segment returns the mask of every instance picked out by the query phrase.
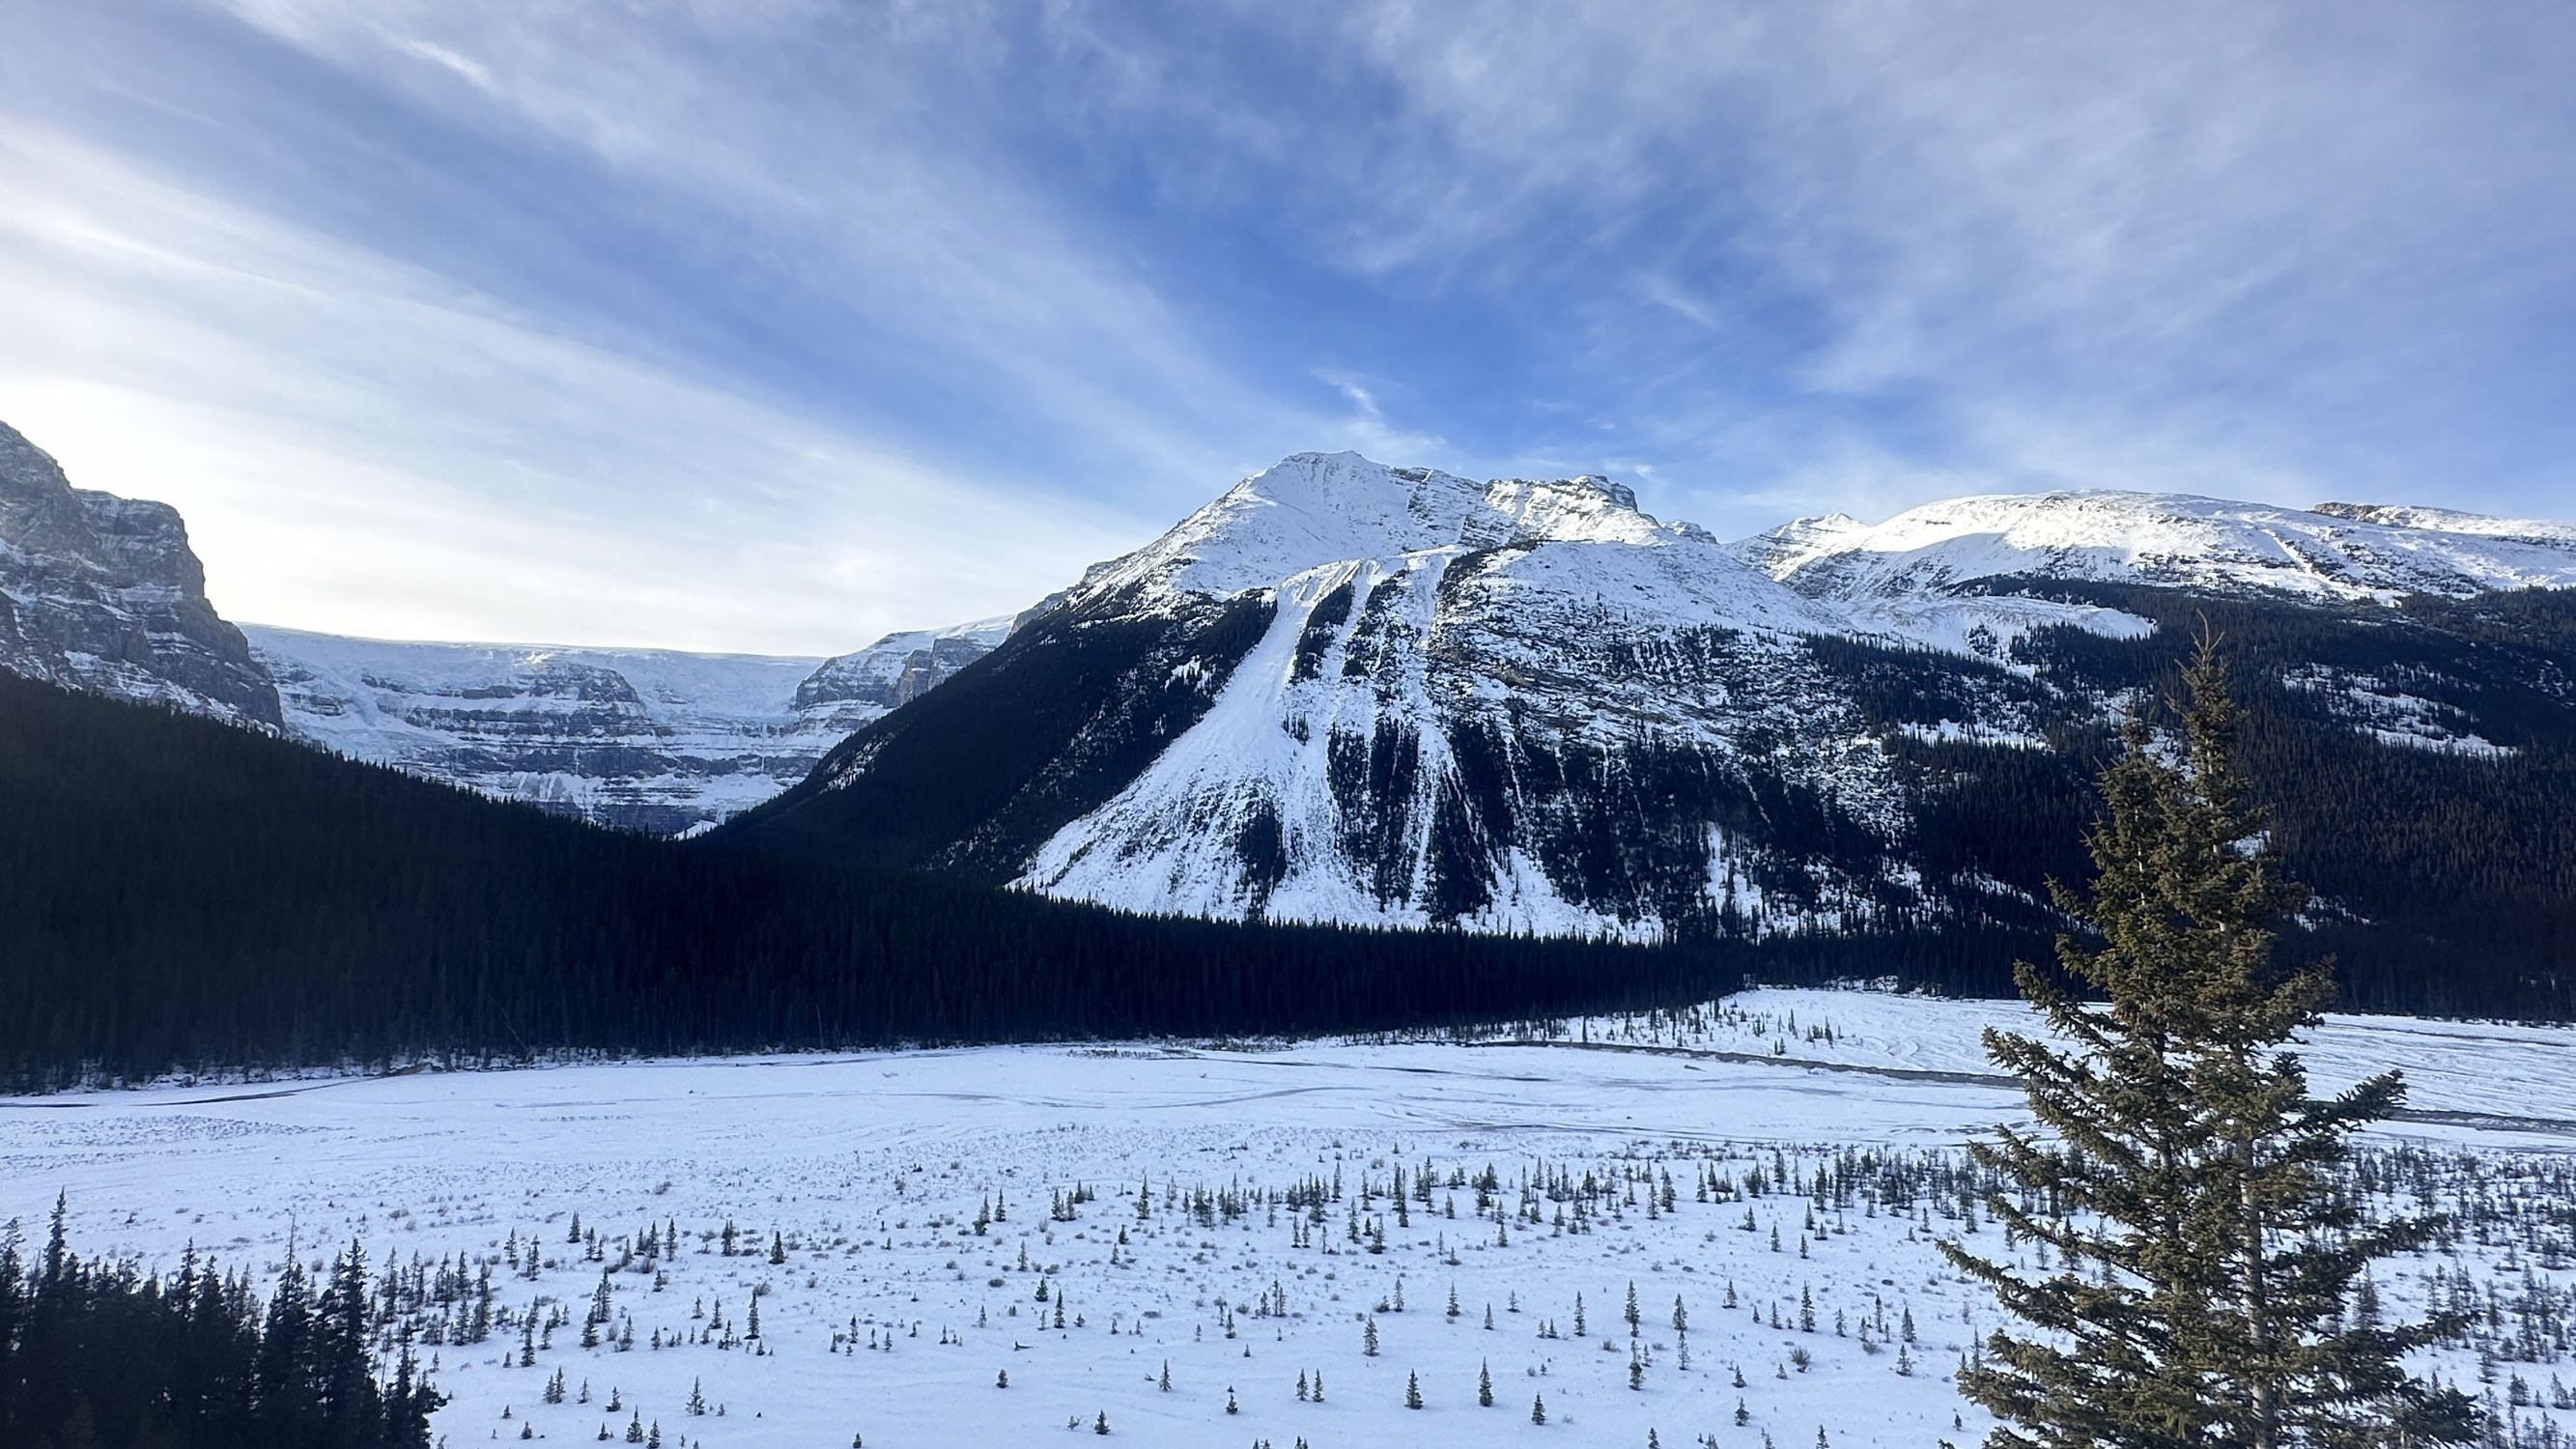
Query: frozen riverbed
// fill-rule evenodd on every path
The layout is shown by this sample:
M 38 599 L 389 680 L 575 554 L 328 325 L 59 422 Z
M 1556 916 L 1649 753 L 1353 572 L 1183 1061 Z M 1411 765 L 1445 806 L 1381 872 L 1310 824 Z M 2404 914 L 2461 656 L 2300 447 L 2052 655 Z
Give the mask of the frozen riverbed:
M 1956 1143 L 2020 1109 L 2016 1094 L 1983 1080 L 1974 1031 L 2012 1008 L 1837 992 L 1757 992 L 1677 1029 L 1594 1021 L 1554 1043 L 1303 1044 L 1271 1050 L 1055 1047 L 583 1066 L 17 1099 L 0 1106 L 0 1211 L 34 1224 L 67 1191 L 76 1246 L 167 1268 L 191 1241 L 228 1264 L 273 1275 L 292 1233 L 307 1261 L 359 1241 L 374 1268 L 491 1277 L 494 1326 L 482 1341 L 458 1342 L 478 1291 L 418 1305 L 450 1404 L 436 1422 L 451 1445 L 528 1437 L 589 1442 L 657 1424 L 665 1444 L 909 1447 L 1068 1430 L 1167 1445 L 1546 1443 L 1761 1446 L 1968 1443 L 1984 1426 L 1946 1380 L 1995 1317 L 1930 1246 L 1969 1227 L 1956 1199 Z M 2548 1164 L 2576 1143 L 2547 1119 L 2576 1114 L 2576 1033 L 2360 1019 L 2329 1025 L 2316 1050 L 2321 1078 L 2398 1063 L 2421 1083 L 2415 1107 L 2459 1119 L 2395 1124 L 2374 1142 Z M 2393 1295 L 2434 1266 L 2576 1276 L 2476 1241 L 2390 1269 Z M 578 1342 L 604 1282 L 611 1316 L 597 1347 Z M 567 1401 L 543 1402 L 558 1369 Z

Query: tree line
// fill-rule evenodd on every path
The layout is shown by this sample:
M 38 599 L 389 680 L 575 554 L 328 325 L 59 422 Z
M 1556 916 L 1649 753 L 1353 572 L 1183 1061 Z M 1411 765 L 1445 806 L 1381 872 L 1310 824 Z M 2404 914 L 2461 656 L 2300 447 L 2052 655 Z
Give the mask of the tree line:
M 2288 870 L 2316 892 L 2310 909 L 2290 928 L 2304 948 L 2336 957 L 2337 1004 L 2352 1009 L 2565 1020 L 2576 1016 L 2576 694 L 2576 590 L 2501 591 L 2463 600 L 2413 597 L 2394 607 L 2219 597 L 2127 584 L 1998 579 L 1990 587 L 2117 609 L 2158 625 L 2152 634 L 2122 639 L 2067 626 L 2034 631 L 1997 662 L 1834 639 L 1810 641 L 1821 662 L 1845 682 L 1871 725 L 1884 729 L 1949 720 L 2021 718 L 2049 747 L 1894 739 L 1913 778 L 1915 807 L 1905 851 L 1929 882 L 1973 872 L 2015 888 L 2022 897 L 1950 898 L 1951 921 L 1924 921 L 1909 978 L 1968 995 L 2010 995 L 2012 950 L 1945 950 L 1944 936 L 2003 933 L 2045 944 L 2059 926 L 2047 888 L 2088 875 L 2083 830 L 2098 808 L 2097 774 L 2123 751 L 2104 704 L 2143 698 L 2160 730 L 2178 722 L 2154 703 L 2179 692 L 2194 636 L 2207 632 L 2224 641 L 2241 715 L 2240 760 Z M 2503 752 L 2393 744 L 2355 726 L 2355 709 L 2421 710 Z
M 925 874 L 790 861 L 603 830 L 190 716 L 0 677 L 0 1011 L 0 1084 L 20 1090 L 241 1068 L 515 1060 L 548 1053 L 675 1054 L 1029 1039 L 1324 1032 L 1607 1009 L 1705 997 L 1741 981 L 1740 962 L 1602 943 L 1146 918 Z
M 98 1445 L 159 1449 L 428 1449 L 430 1416 L 444 1401 L 401 1336 L 377 1309 L 361 1252 L 352 1244 L 318 1281 L 292 1258 L 263 1306 L 245 1273 L 189 1254 L 168 1278 L 143 1273 L 131 1263 L 79 1259 L 66 1242 L 65 1205 L 58 1200 L 48 1241 L 33 1262 L 25 1260 L 14 1221 L 0 1244 L 0 1442 L 32 1449 L 98 1449 Z

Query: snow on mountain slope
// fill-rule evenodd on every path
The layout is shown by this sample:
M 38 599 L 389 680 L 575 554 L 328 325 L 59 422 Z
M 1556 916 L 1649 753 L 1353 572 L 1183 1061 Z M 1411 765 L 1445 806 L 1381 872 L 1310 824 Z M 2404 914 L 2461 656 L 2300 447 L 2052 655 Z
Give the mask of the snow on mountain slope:
M 1033 608 L 973 679 L 851 737 L 796 791 L 742 819 L 737 837 L 762 849 L 939 869 L 1140 912 L 1651 938 L 1991 926 L 2050 931 L 2043 882 L 2079 871 L 2088 755 L 2163 658 L 2156 647 L 2181 604 L 2131 583 L 2235 594 L 2268 611 L 2279 647 L 2328 649 L 2357 680 L 2377 669 L 2427 701 L 2402 742 L 2296 680 L 2271 680 L 2296 728 L 2348 732 L 2407 753 L 2470 760 L 2504 759 L 2564 728 L 2551 644 L 2497 648 L 2418 608 L 2367 620 L 2309 605 L 2576 579 L 2576 554 L 2546 527 L 2407 513 L 2403 523 L 2158 495 L 2102 494 L 1962 500 L 1873 525 L 1842 517 L 1802 521 L 1735 545 L 1640 512 L 1633 494 L 1600 478 L 1477 481 L 1343 454 L 1300 454 L 1239 483 L 1163 535 Z M 2101 605 L 1956 584 L 2032 573 L 2111 584 Z M 2302 822 L 2327 837 L 2351 822 Z
M 1351 454 L 1302 454 L 1250 478 L 1138 552 L 1097 567 L 1011 638 L 970 699 L 989 717 L 1064 696 L 1067 662 L 1123 637 L 1134 664 L 1084 668 L 1087 716 L 1039 768 L 1003 788 L 993 808 L 920 850 L 924 807 L 905 782 L 930 749 L 893 725 L 858 736 L 817 774 L 828 787 L 752 826 L 810 838 L 817 813 L 871 841 L 899 839 L 916 862 L 970 868 L 1052 894 L 1140 910 L 1656 938 L 1690 920 L 1758 933 L 1865 918 L 1904 895 L 1903 867 L 1882 855 L 1848 871 L 1805 848 L 1809 835 L 1885 839 L 1902 811 L 1887 755 L 1799 641 L 1840 621 L 1729 554 L 1706 531 L 1645 516 L 1627 491 L 1598 478 L 1475 482 L 1428 470 L 1387 468 Z
M 1008 621 L 893 634 L 865 650 L 831 659 L 534 646 L 374 641 L 261 626 L 247 628 L 257 659 L 279 686 L 286 726 L 295 736 L 346 754 L 608 825 L 667 834 L 704 827 L 766 800 L 799 780 L 838 741 L 987 652 Z
M 1534 780 L 1516 791 L 1497 779 L 1471 807 L 1468 778 L 1494 768 L 1483 752 L 1502 741 L 1558 759 L 1671 747 L 1729 760 L 1752 729 L 1811 733 L 1776 709 L 1801 669 L 1793 633 L 1834 629 L 1836 621 L 1723 554 L 1703 532 L 1661 526 L 1595 479 L 1477 486 L 1436 473 L 1417 480 L 1383 469 L 1385 482 L 1411 486 L 1400 510 L 1352 485 L 1352 459 L 1330 458 L 1304 477 L 1265 475 L 1227 495 L 1225 526 L 1191 540 L 1201 554 L 1227 557 L 1233 570 L 1183 569 L 1179 577 L 1255 588 L 1245 557 L 1275 566 L 1312 555 L 1229 547 L 1259 516 L 1227 507 L 1248 495 L 1299 506 L 1298 485 L 1322 472 L 1337 504 L 1357 500 L 1365 517 L 1402 520 L 1394 540 L 1415 547 L 1393 558 L 1341 558 L 1271 581 L 1278 611 L 1204 718 L 1119 796 L 1046 841 L 1022 883 L 1057 894 L 1144 910 L 1421 925 L 1451 918 L 1484 930 L 1658 937 L 1673 909 L 1714 910 L 1752 895 L 1713 866 L 1702 900 L 1656 902 L 1632 880 L 1604 900 L 1537 844 L 1550 825 L 1588 829 L 1587 811 Z M 1865 794 L 1877 755 L 1847 719 L 1842 737 L 1814 737 L 1770 760 L 1810 774 L 1832 770 Z M 1737 679 L 1685 678 L 1654 656 L 1698 648 Z M 1300 541 L 1316 552 L 1370 541 L 1307 526 Z M 1211 829 L 1238 840 L 1233 853 L 1204 849 Z M 1143 552 L 1143 574 L 1168 553 L 1169 539 Z
M 1202 718 L 1117 797 L 1054 834 L 1037 852 L 1021 882 L 1046 892 L 1141 910 L 1417 925 L 1452 919 L 1482 930 L 1659 937 L 1671 912 L 1750 906 L 1757 893 L 1713 861 L 1701 899 L 1657 902 L 1650 881 L 1585 882 L 1555 846 L 1596 827 L 1594 800 L 1579 781 L 1491 779 L 1500 750 L 1597 769 L 1623 774 L 1639 751 L 1675 749 L 1732 761 L 1750 731 L 1806 732 L 1783 711 L 1803 664 L 1784 630 L 1820 621 L 1746 573 L 1649 549 L 1641 556 L 1587 543 L 1547 542 L 1497 558 L 1450 545 L 1387 560 L 1344 560 L 1280 580 L 1274 619 Z M 1848 719 L 1845 733 L 1766 752 L 1766 764 L 1814 775 L 1835 772 L 1862 795 L 1884 762 Z M 1734 677 L 1685 681 L 1659 666 L 1693 651 Z M 1723 831 L 1679 843 L 1722 855 Z
M 2545 520 L 2511 519 L 2443 509 L 2406 505 L 2369 505 L 2329 502 L 2319 504 L 2311 511 L 2326 516 L 2392 527 L 2426 529 L 2461 534 L 2511 539 L 2542 544 L 2576 545 L 2576 523 Z
M 198 711 L 231 720 L 276 726 L 280 718 L 279 698 L 258 669 L 240 632 L 219 617 L 205 595 L 203 571 L 176 511 L 164 504 L 73 488 L 55 460 L 5 423 L 0 423 L 0 669 L 73 688 Z
M 2310 511 L 2181 495 L 2104 491 L 1965 497 L 1916 508 L 1875 525 L 1855 525 L 1849 519 L 1803 520 L 1734 545 L 1735 552 L 1804 595 L 1861 607 L 1892 601 L 1924 599 L 1977 579 L 2021 575 L 2274 592 L 2314 599 L 2388 599 L 2412 593 L 2462 597 L 2486 589 L 2576 586 L 2576 526 L 2487 519 L 2441 511 L 2333 505 Z

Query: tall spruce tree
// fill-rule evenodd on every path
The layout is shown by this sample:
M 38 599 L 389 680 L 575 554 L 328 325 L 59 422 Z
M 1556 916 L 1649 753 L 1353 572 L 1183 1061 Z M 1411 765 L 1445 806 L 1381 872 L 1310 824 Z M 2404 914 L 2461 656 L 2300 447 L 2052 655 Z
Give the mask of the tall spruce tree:
M 2392 1071 L 2323 1101 L 2312 1096 L 2293 1039 L 2334 996 L 2330 961 L 2285 968 L 2274 963 L 2275 924 L 2305 906 L 2307 890 L 2283 878 L 2237 756 L 2239 724 L 2223 662 L 2207 636 L 2186 672 L 2178 742 L 2163 741 L 2136 716 L 2124 726 L 2125 751 L 2100 777 L 2105 809 L 2086 842 L 2098 873 L 2089 895 L 2053 886 L 2058 905 L 2090 930 L 2057 942 L 2063 973 L 2104 998 L 2088 1005 L 2059 977 L 2019 961 L 2015 977 L 2056 1042 L 1988 1029 L 1987 1053 L 2021 1081 L 2041 1131 L 2002 1129 L 1970 1150 L 2002 1185 L 1985 1202 L 2013 1239 L 2037 1238 L 2062 1256 L 2053 1276 L 2030 1276 L 1944 1241 L 1945 1255 L 1994 1289 L 2003 1307 L 2038 1334 L 1993 1333 L 1985 1361 L 1960 1375 L 1961 1391 L 2002 1418 L 1989 1449 L 2345 1446 L 2459 1443 L 2473 1436 L 2473 1408 L 2456 1390 L 2431 1390 L 2408 1376 L 2400 1359 L 2440 1325 L 2390 1326 L 2343 1315 L 2366 1265 L 2425 1238 L 2429 1222 L 2367 1219 L 2341 1181 L 2350 1133 L 2397 1107 L 2405 1087 Z

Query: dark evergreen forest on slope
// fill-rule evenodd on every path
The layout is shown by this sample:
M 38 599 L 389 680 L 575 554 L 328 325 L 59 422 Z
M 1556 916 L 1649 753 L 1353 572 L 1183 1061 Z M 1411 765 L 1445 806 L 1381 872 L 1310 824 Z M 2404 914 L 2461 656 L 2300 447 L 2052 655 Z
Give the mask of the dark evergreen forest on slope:
M 1720 986 L 1711 959 L 1606 945 L 1141 919 L 921 874 L 803 865 L 601 830 L 207 720 L 0 676 L 0 1084 L 21 1090 L 170 1071 L 435 1058 L 474 1061 L 562 1051 L 681 1053 L 1047 1038 L 1348 1030 L 1547 1014 L 1703 996 Z
M 2244 766 L 2267 807 L 2287 873 L 2320 897 L 2293 949 L 2334 954 L 2344 1004 L 2368 1009 L 2565 1019 L 2576 1014 L 2576 590 L 2542 590 L 2337 606 L 2212 596 L 2130 585 L 1994 580 L 1991 588 L 2104 605 L 2157 623 L 2153 635 L 2124 641 L 2072 628 L 2044 629 L 2016 646 L 2025 674 L 1949 654 L 1884 650 L 1838 640 L 1814 641 L 1879 727 L 2007 715 L 2047 738 L 2050 749 L 1892 737 L 1917 779 L 1909 854 L 1929 880 L 1975 871 L 2026 894 L 1951 902 L 1958 915 L 2000 929 L 2042 929 L 2045 883 L 2089 878 L 2081 836 L 2098 806 L 2092 781 L 2113 745 L 2104 700 L 2172 698 L 2192 639 L 2205 629 L 2220 640 L 2245 717 Z M 2373 726 L 2451 736 L 2467 749 L 2390 743 Z M 2009 976 L 1978 971 L 1952 985 L 1984 994 L 2010 994 Z

